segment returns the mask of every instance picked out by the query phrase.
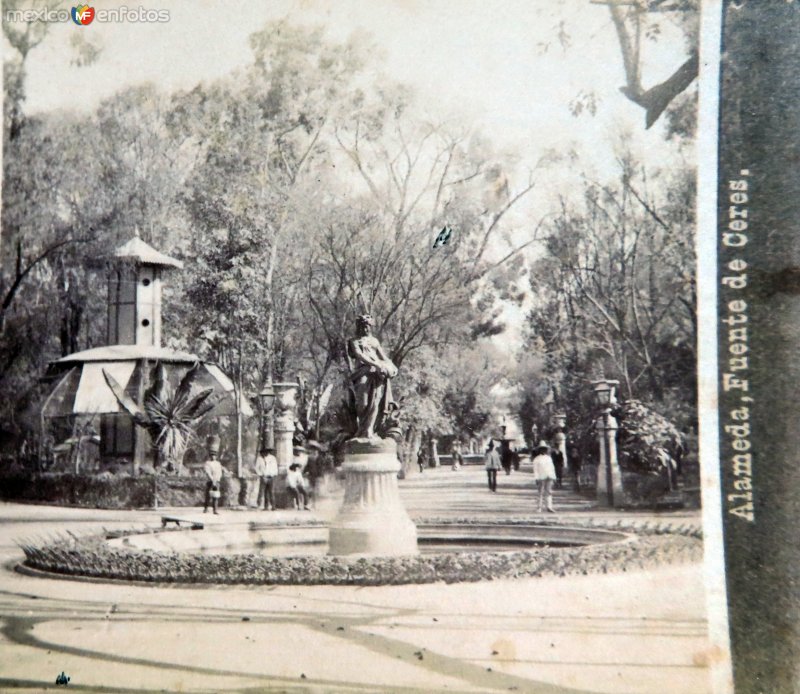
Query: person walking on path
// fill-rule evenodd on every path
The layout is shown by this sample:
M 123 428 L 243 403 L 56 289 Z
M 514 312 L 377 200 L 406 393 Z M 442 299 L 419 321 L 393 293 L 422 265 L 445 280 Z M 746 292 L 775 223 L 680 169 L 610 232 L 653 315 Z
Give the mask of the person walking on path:
M 546 442 L 540 441 L 538 446 L 533 452 L 533 471 L 534 479 L 539 488 L 539 503 L 538 510 L 541 514 L 544 505 L 548 512 L 555 513 L 552 501 L 552 488 L 553 484 L 556 479 L 556 473 L 554 463 L 550 454 L 550 450 Z
M 463 456 L 461 452 L 461 445 L 459 444 L 453 446 L 452 451 L 452 470 L 457 471 L 463 466 L 464 462 Z
M 278 466 L 274 448 L 264 447 L 257 458 L 255 465 L 255 472 L 259 479 L 259 488 L 257 505 L 260 509 L 263 500 L 263 506 L 265 510 L 275 510 L 274 491 L 274 481 L 278 474 Z
M 485 468 L 487 472 L 489 490 L 496 493 L 497 481 L 497 474 L 499 469 L 501 469 L 501 463 L 500 456 L 494 445 L 494 441 L 490 439 L 485 456 Z
M 209 502 L 212 507 L 214 515 L 218 515 L 217 505 L 221 495 L 220 487 L 223 474 L 223 469 L 221 464 L 217 457 L 219 453 L 220 445 L 220 440 L 218 436 L 210 436 L 207 442 L 209 459 L 204 464 L 204 473 L 207 479 L 204 507 L 204 514 L 208 511 Z
M 503 440 L 500 445 L 499 456 L 501 461 L 501 465 L 504 470 L 506 475 L 510 475 L 512 467 L 512 458 L 509 441 Z
M 580 453 L 577 447 L 572 444 L 568 449 L 568 453 L 567 455 L 569 463 L 569 468 L 574 475 L 574 491 L 580 491 L 580 482 L 582 463 Z
M 564 457 L 561 451 L 557 449 L 551 449 L 551 456 L 553 460 L 556 478 L 555 488 L 561 489 L 562 487 L 564 464 Z
M 308 503 L 308 497 L 299 463 L 292 463 L 287 472 L 286 486 L 292 496 L 293 496 L 295 505 L 297 509 L 303 508 L 305 510 L 310 510 Z M 300 504 L 302 498 L 302 507 Z
M 426 461 L 425 459 L 426 457 L 424 449 L 421 445 L 417 453 L 417 462 L 419 469 L 420 473 L 424 472 Z

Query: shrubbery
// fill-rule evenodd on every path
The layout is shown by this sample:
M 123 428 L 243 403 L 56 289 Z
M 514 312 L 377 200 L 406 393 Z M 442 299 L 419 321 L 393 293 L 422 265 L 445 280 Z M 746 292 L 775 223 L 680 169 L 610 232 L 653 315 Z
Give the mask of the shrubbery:
M 682 437 L 677 428 L 667 419 L 637 400 L 631 399 L 626 401 L 614 410 L 614 416 L 619 420 L 618 456 L 620 467 L 624 470 L 643 473 L 664 471 L 669 461 L 674 459 L 682 449 Z
M 142 476 L 135 477 L 106 474 L 94 475 L 83 475 L 71 473 L 19 473 L 0 477 L 0 498 L 7 500 L 32 501 L 43 502 L 56 505 L 70 505 L 111 509 L 152 507 L 155 488 L 154 477 Z
M 467 552 L 398 557 L 351 558 L 326 556 L 273 557 L 255 554 L 208 555 L 195 553 L 142 551 L 109 546 L 101 536 L 64 540 L 40 546 L 24 545 L 25 565 L 42 571 L 99 578 L 144 581 L 214 584 L 329 584 L 374 585 L 442 582 L 467 582 L 505 578 L 617 572 L 647 568 L 666 563 L 698 561 L 703 557 L 699 529 L 661 525 L 624 527 L 619 523 L 613 528 L 635 532 L 639 535 L 635 540 L 565 548 L 548 548 L 511 552 Z
M 70 473 L 31 473 L 18 471 L 0 477 L 0 498 L 7 501 L 22 501 L 43 502 L 48 504 L 113 509 L 152 508 L 156 506 L 196 506 L 203 504 L 205 492 L 205 481 L 200 478 L 143 474 L 135 476 L 106 473 L 86 475 Z M 223 487 L 222 505 L 234 505 L 238 503 L 239 484 L 237 479 Z

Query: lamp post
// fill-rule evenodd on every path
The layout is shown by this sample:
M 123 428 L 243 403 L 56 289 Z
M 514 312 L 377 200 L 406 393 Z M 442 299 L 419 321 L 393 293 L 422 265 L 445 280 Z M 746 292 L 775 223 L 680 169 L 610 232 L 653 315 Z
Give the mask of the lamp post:
M 615 390 L 619 382 L 615 380 L 602 379 L 593 383 L 596 401 L 601 411 L 595 423 L 600 453 L 600 464 L 598 469 L 597 484 L 598 502 L 602 505 L 613 506 L 622 504 L 622 479 L 617 457 L 616 438 L 618 423 L 611 413 L 612 405 L 616 403 Z
M 262 444 L 261 448 L 274 448 L 274 432 L 272 416 L 272 410 L 275 399 L 275 392 L 272 383 L 267 383 L 259 394 L 261 416 L 260 425 L 260 440 Z

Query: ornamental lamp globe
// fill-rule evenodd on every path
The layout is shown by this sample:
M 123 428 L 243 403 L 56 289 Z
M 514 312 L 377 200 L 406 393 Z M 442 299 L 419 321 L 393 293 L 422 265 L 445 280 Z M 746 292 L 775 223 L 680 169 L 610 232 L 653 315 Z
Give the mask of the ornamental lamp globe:
M 272 384 L 268 382 L 259 394 L 259 399 L 264 412 L 271 410 L 274 404 L 275 394 Z
M 615 389 L 619 382 L 615 380 L 602 379 L 594 382 L 594 392 L 597 404 L 603 408 L 609 407 L 616 402 L 615 395 Z

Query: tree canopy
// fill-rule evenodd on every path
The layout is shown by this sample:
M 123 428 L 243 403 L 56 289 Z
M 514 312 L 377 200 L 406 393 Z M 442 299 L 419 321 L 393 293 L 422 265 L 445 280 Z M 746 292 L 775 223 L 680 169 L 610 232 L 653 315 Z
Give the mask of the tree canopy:
M 0 425 L 13 439 L 33 435 L 41 388 L 37 380 L 48 360 L 102 343 L 104 336 L 103 258 L 133 234 L 184 260 L 185 270 L 172 276 L 164 297 L 166 342 L 220 364 L 233 380 L 238 404 L 275 380 L 303 380 L 308 403 L 328 399 L 333 405 L 313 418 L 317 431 L 332 425 L 342 383 L 345 348 L 358 314 L 371 313 L 379 338 L 401 370 L 395 389 L 406 416 L 406 442 L 412 451 L 427 434 L 481 435 L 491 429 L 491 391 L 516 345 L 507 328 L 508 315 L 526 315 L 523 350 L 537 365 L 511 376 L 522 389 L 528 419 L 542 406 L 542 384 L 552 385 L 581 417 L 587 379 L 598 368 L 623 380 L 625 394 L 659 406 L 683 422 L 691 418 L 686 393 L 694 378 L 693 181 L 690 168 L 665 172 L 627 152 L 620 153 L 616 178 L 582 175 L 580 186 L 564 185 L 556 198 L 536 195 L 554 171 L 570 171 L 576 164 L 539 146 L 510 155 L 469 124 L 431 119 L 410 88 L 374 73 L 375 48 L 362 38 L 333 42 L 322 29 L 276 21 L 251 34 L 252 63 L 219 79 L 169 94 L 148 83 L 127 88 L 101 102 L 87 117 L 59 113 L 25 116 L 25 59 L 45 35 L 37 26 L 6 36 L 18 53 L 6 63 L 5 145 L 0 280 L 0 388 L 15 395 L 0 407 Z M 76 46 L 79 64 L 103 57 L 94 47 Z

